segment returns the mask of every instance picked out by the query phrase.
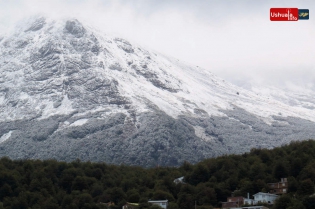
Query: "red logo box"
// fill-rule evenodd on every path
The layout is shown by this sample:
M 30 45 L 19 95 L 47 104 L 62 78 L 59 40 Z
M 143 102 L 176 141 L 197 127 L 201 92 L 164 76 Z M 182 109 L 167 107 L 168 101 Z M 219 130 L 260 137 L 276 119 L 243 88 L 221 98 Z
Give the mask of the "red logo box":
M 273 21 L 298 21 L 298 8 L 270 8 L 270 20 Z

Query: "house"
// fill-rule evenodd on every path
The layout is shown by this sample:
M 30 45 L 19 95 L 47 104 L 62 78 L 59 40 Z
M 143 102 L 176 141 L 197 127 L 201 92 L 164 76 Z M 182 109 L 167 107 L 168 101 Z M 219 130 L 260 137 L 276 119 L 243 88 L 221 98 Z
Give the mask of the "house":
M 255 200 L 247 198 L 244 198 L 244 205 L 254 205 L 255 201 Z
M 277 198 L 279 196 L 274 194 L 268 193 L 258 192 L 260 193 L 258 193 L 252 196 L 254 196 L 254 201 L 255 203 L 253 204 L 257 204 L 259 202 L 271 204 L 274 204 L 274 202 Z
M 222 202 L 222 208 L 226 208 L 237 207 L 242 206 L 244 203 L 244 197 L 238 196 L 240 197 L 229 197 L 227 198 L 227 202 Z
M 256 203 L 254 199 L 250 199 L 250 195 L 251 194 L 247 193 L 247 198 L 244 198 L 243 201 L 243 205 L 255 205 Z
M 288 187 L 288 183 L 287 178 L 281 178 L 281 181 L 276 183 L 268 183 L 268 185 L 270 189 L 269 193 L 270 192 L 272 194 L 282 194 L 287 193 Z
M 263 206 L 256 206 L 259 202 L 264 203 L 270 204 L 274 204 L 274 201 L 277 199 L 278 195 L 267 193 L 260 192 L 254 195 L 254 199 L 250 199 L 249 194 L 248 192 L 247 197 L 248 198 L 240 197 L 242 196 L 236 197 L 229 197 L 227 198 L 227 202 L 222 202 L 222 208 L 237 209 L 269 209 Z M 242 207 L 242 205 L 249 205 L 251 206 Z
M 154 205 L 158 205 L 163 208 L 166 209 L 167 209 L 168 204 L 168 200 L 153 200 L 155 201 L 149 200 L 148 202 Z
M 249 192 L 247 195 L 247 198 L 244 198 L 244 206 L 245 204 L 248 205 L 255 205 L 256 203 L 254 199 L 250 199 L 249 196 Z

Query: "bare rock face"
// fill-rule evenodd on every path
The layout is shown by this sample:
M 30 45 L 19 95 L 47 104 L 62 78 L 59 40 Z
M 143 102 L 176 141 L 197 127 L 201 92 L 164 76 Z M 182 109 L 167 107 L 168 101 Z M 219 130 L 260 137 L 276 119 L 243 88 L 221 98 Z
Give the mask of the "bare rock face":
M 123 39 L 120 38 L 116 38 L 114 39 L 117 44 L 118 47 L 124 51 L 128 53 L 134 53 L 134 50 L 131 44 L 127 41 Z
M 5 37 L 0 37 L 0 156 L 8 156 L 15 159 L 33 158 L 38 159 L 55 159 L 69 161 L 77 159 L 118 164 L 122 163 L 134 165 L 149 166 L 163 165 L 177 166 L 186 161 L 194 163 L 202 159 L 230 153 L 243 153 L 255 147 L 272 148 L 294 140 L 301 140 L 315 137 L 314 113 L 308 107 L 299 112 L 287 105 L 259 97 L 252 93 L 223 81 L 205 70 L 183 64 L 178 61 L 146 50 L 123 39 L 107 36 L 90 28 L 75 19 L 57 20 L 41 17 L 33 19 L 18 27 L 15 33 Z
M 78 38 L 82 37 L 85 33 L 86 32 L 85 28 L 81 25 L 81 23 L 76 20 L 71 20 L 73 21 L 67 21 L 65 27 L 66 32 L 67 32 L 73 35 Z

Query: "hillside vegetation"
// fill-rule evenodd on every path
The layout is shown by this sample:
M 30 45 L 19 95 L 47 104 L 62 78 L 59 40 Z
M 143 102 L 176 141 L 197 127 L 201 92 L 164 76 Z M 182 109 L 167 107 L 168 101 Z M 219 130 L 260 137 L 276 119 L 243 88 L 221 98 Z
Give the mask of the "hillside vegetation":
M 294 142 L 288 145 L 271 150 L 263 149 L 254 149 L 249 153 L 241 155 L 231 155 L 206 160 L 194 165 L 186 163 L 177 168 L 173 167 L 159 167 L 147 169 L 139 167 L 132 167 L 124 165 L 116 166 L 103 163 L 95 163 L 75 161 L 69 163 L 52 160 L 11 160 L 7 158 L 0 158 L 0 208 L 24 209 L 31 208 L 108 208 L 104 203 L 114 202 L 113 208 L 119 208 L 127 202 L 140 203 L 139 208 L 150 208 L 147 202 L 148 200 L 169 199 L 169 209 L 183 209 L 194 208 L 195 201 L 199 209 L 206 208 L 218 207 L 232 194 L 245 196 L 254 194 L 261 191 L 265 192 L 269 191 L 267 183 L 278 182 L 280 178 L 287 177 L 289 183 L 288 194 L 281 196 L 273 207 L 277 209 L 287 208 L 304 209 L 315 208 L 314 184 L 315 180 L 315 141 L 309 140 L 301 142 Z M 181 177 L 185 177 L 185 183 L 174 184 L 174 179 Z

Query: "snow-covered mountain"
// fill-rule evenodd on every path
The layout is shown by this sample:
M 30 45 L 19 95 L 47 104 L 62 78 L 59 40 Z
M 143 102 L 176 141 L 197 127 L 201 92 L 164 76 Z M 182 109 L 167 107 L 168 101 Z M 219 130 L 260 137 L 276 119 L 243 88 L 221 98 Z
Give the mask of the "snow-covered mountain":
M 291 84 L 293 86 L 290 88 L 284 87 L 284 88 L 272 86 L 258 86 L 258 85 L 252 88 L 251 91 L 255 92 L 260 95 L 274 99 L 291 106 L 309 109 L 314 111 L 315 109 L 315 92 L 313 89 L 309 88 L 302 88 L 298 86 Z
M 315 138 L 315 111 L 311 108 L 282 101 L 238 87 L 221 79 L 204 69 L 186 64 L 177 60 L 143 48 L 126 40 L 104 34 L 74 19 L 57 20 L 44 17 L 36 17 L 19 24 L 13 33 L 0 37 L 0 156 L 8 156 L 14 158 L 54 158 L 67 161 L 76 159 L 153 166 L 158 164 L 169 165 L 177 165 L 185 161 L 196 162 L 204 158 L 230 153 L 240 153 L 248 151 L 254 147 L 262 147 L 271 148 L 293 140 Z

